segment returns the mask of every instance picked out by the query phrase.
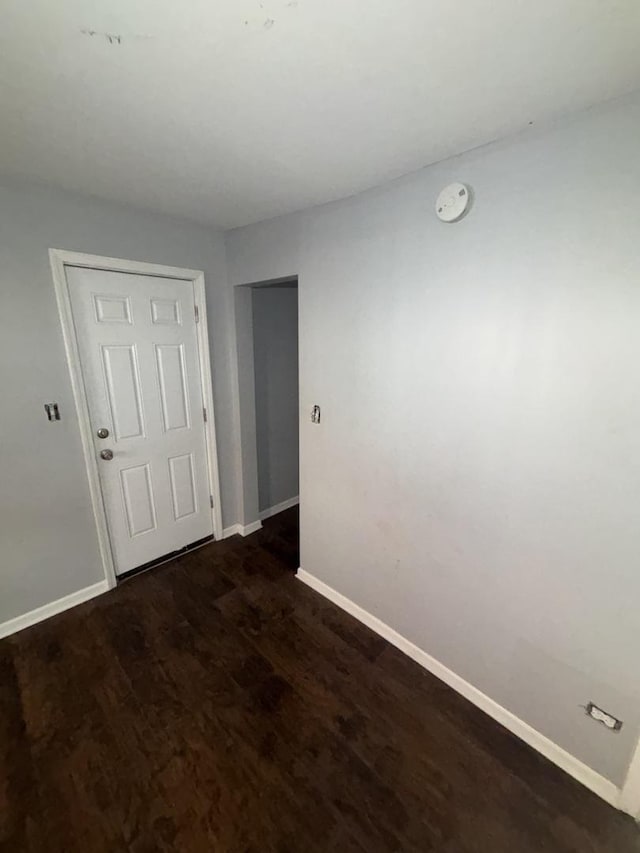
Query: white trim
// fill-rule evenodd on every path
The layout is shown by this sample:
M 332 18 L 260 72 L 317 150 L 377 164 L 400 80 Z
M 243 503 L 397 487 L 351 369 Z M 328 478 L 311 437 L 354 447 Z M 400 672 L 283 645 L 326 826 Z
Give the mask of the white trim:
M 640 821 L 640 740 L 637 745 L 620 795 L 619 808 L 632 816 L 635 820 Z
M 262 528 L 262 523 L 259 519 L 247 525 L 240 526 L 240 535 L 244 537 L 248 536 L 258 531 Z
M 202 271 L 66 251 L 51 248 L 49 255 L 74 399 L 76 406 L 93 512 L 96 523 L 99 546 L 106 582 L 109 588 L 116 586 L 116 575 L 98 469 L 94 451 L 91 425 L 80 364 L 80 358 L 64 266 L 71 266 L 155 276 L 187 281 L 193 283 L 195 303 L 199 311 L 199 321 L 196 326 L 203 398 L 208 416 L 205 428 L 210 493 L 213 497 L 214 506 L 211 511 L 214 537 L 219 540 L 223 537 L 214 408 L 210 367 L 204 276 Z
M 260 520 L 264 520 L 299 504 L 299 496 L 295 496 L 260 512 L 259 515 Z
M 116 575 L 106 518 L 106 512 L 99 480 L 98 468 L 95 459 L 89 414 L 80 367 L 80 356 L 74 329 L 72 310 L 64 268 L 67 257 L 67 253 L 52 249 L 49 253 L 63 335 L 73 394 L 77 412 L 86 471 L 88 479 L 93 512 L 96 524 L 99 548 L 106 581 L 109 588 L 116 586 Z
M 243 525 L 239 523 L 230 526 L 224 529 L 222 538 L 226 539 L 234 535 L 239 535 L 245 537 L 250 535 L 256 532 L 262 528 L 262 522 L 258 520 L 247 525 Z
M 106 592 L 110 588 L 106 579 L 97 583 L 79 590 L 55 601 L 46 604 L 29 612 L 0 624 L 0 639 L 24 629 Z
M 526 743 L 614 807 L 627 811 L 627 806 L 619 788 L 611 781 L 602 776 L 492 699 L 380 620 L 314 576 L 300 568 L 296 574 L 297 578 L 363 623 L 482 710 Z
M 196 327 L 201 373 L 201 388 L 204 402 L 207 412 L 207 419 L 205 423 L 205 431 L 210 493 L 213 497 L 214 505 L 212 509 L 214 538 L 218 540 L 222 538 L 223 532 L 221 506 L 221 499 L 214 404 L 213 399 L 213 386 L 210 365 L 210 354 L 204 273 L 199 272 L 193 280 L 195 302 L 199 312 L 199 320 Z

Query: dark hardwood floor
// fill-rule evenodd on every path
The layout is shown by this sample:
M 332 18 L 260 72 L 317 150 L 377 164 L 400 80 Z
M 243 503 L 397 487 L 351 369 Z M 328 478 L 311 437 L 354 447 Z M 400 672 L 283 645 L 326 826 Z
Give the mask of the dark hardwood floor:
M 293 578 L 298 563 L 295 509 L 269 520 L 258 534 L 214 544 L 127 581 L 112 592 L 0 642 L 0 849 L 6 852 L 211 851 L 215 853 L 429 851 L 444 853 L 624 853 L 640 850 L 638 831 L 632 820 L 616 812 L 367 629 Z

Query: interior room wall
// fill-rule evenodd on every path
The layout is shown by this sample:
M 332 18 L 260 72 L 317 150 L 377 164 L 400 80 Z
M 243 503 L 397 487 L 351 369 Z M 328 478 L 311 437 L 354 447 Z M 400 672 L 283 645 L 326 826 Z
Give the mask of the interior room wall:
M 298 302 L 297 287 L 285 285 L 252 288 L 254 373 L 255 379 L 255 407 L 259 509 L 263 512 L 297 497 L 299 492 L 298 389 Z
M 637 738 L 640 719 L 639 621 L 640 481 L 640 334 L 640 223 L 635 189 L 640 185 L 640 97 L 632 96 L 441 163 L 360 196 L 226 234 L 230 286 L 298 273 L 300 303 L 301 567 L 384 622 L 599 773 L 621 785 Z M 470 214 L 456 224 L 443 224 L 434 217 L 434 201 L 441 188 L 453 180 L 469 183 L 475 200 Z M 581 706 L 592 700 L 625 722 L 615 735 L 586 716 Z M 322 423 L 314 426 L 307 416 L 312 404 L 322 405 Z
M 238 510 L 237 467 L 237 414 L 231 357 L 231 307 L 226 278 L 223 237 L 206 227 L 45 188 L 10 182 L 0 188 L 0 384 L 3 400 L 0 433 L 0 538 L 2 565 L 0 572 L 0 624 L 91 585 L 103 579 L 76 414 L 65 355 L 48 254 L 49 247 L 60 249 L 205 270 L 224 525 L 237 521 Z M 62 421 L 49 424 L 43 406 L 52 400 L 59 403 Z

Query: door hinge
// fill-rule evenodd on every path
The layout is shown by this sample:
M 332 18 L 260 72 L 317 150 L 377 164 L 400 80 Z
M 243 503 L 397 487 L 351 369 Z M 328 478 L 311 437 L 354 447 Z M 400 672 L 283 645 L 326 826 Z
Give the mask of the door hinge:
M 210 507 L 213 508 L 214 506 L 214 500 L 212 495 L 210 495 Z
M 199 309 L 198 305 L 194 305 L 195 321 L 197 323 L 199 323 Z
M 206 407 L 203 407 L 203 418 L 204 422 L 207 422 L 208 420 L 207 411 Z

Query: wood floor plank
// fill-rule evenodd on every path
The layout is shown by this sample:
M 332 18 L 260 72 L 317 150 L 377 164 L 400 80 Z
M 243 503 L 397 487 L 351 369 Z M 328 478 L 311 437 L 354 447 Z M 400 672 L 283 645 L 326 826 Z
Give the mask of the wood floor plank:
M 304 799 L 301 783 L 292 788 L 284 777 L 279 764 L 265 761 L 264 746 L 271 732 L 273 715 L 278 709 L 282 693 L 276 679 L 247 690 L 233 681 L 231 673 L 242 665 L 245 653 L 241 645 L 228 635 L 228 627 L 217 623 L 196 584 L 187 583 L 179 572 L 161 571 L 146 588 L 149 595 L 143 607 L 144 639 L 139 638 L 141 627 L 136 627 L 137 640 L 117 635 L 119 617 L 113 620 L 113 640 L 120 658 L 145 705 L 154 709 L 156 728 L 171 729 L 173 741 L 183 739 L 188 745 L 198 744 L 197 759 L 191 769 L 192 781 L 199 792 L 206 792 L 201 810 L 196 804 L 197 819 L 203 818 L 208 811 L 211 820 L 210 835 L 216 825 L 237 835 L 235 842 L 225 836 L 212 838 L 223 849 L 246 849 L 251 840 L 245 833 L 255 834 L 255 843 L 270 849 L 296 849 L 300 831 L 306 830 L 310 850 L 333 849 L 332 836 L 339 837 L 343 847 L 349 838 L 340 825 L 333 825 L 331 813 L 313 798 Z M 181 617 L 186 613 L 192 618 L 201 611 L 208 617 L 207 630 L 199 632 L 185 619 L 168 622 L 164 616 L 176 602 L 172 594 L 180 589 Z M 167 712 L 176 707 L 179 695 L 181 706 L 189 709 L 188 715 L 166 717 Z M 222 790 L 213 788 L 210 773 L 213 767 L 218 785 L 225 783 Z M 218 816 L 212 815 L 211 801 L 222 810 Z M 243 792 L 241 800 L 234 801 L 235 791 Z M 268 800 L 263 799 L 265 789 L 272 793 Z M 128 652 L 132 647 L 137 651 L 132 658 Z M 205 778 L 200 777 L 203 766 L 206 770 Z
M 391 679 L 386 681 L 387 687 L 396 682 L 395 702 L 399 708 L 418 707 L 428 720 L 428 728 L 446 736 L 447 760 L 443 765 L 451 772 L 461 760 L 477 775 L 471 786 L 468 779 L 452 780 L 456 791 L 467 789 L 478 795 L 487 789 L 480 782 L 484 774 L 489 774 L 501 784 L 513 784 L 515 778 L 520 784 L 516 785 L 523 815 L 531 813 L 530 800 L 533 796 L 543 824 L 548 822 L 548 814 L 561 803 L 565 828 L 569 819 L 575 822 L 562 834 L 579 835 L 583 840 L 581 849 L 589 849 L 587 837 L 600 845 L 597 849 L 610 850 L 630 842 L 637 843 L 635 828 L 621 814 L 613 821 L 609 807 L 513 735 L 383 640 L 384 647 L 364 656 L 374 659 Z M 355 620 L 306 587 L 301 590 L 275 592 L 266 578 L 253 575 L 236 596 L 247 598 L 254 602 L 240 619 L 239 627 L 259 636 L 274 614 L 295 610 L 316 636 L 327 626 L 356 651 L 360 645 L 350 637 Z M 349 663 L 339 659 L 338 669 L 359 676 L 353 680 L 345 678 L 347 687 L 357 683 L 359 696 L 371 679 L 352 654 Z M 482 757 L 476 754 L 473 761 L 467 761 L 468 756 L 456 757 L 455 745 L 461 733 L 465 742 L 471 741 L 476 752 L 479 747 L 491 764 L 484 770 Z M 293 632 L 288 632 L 287 642 L 276 642 L 274 649 L 279 654 L 291 651 Z M 407 734 L 415 723 L 397 720 L 397 731 Z M 379 695 L 370 695 L 365 705 L 382 710 Z M 293 656 L 303 657 L 312 645 L 306 638 Z M 325 636 L 321 648 L 330 649 L 333 642 Z M 411 692 L 397 693 L 397 685 L 405 686 Z M 283 583 L 291 587 L 290 577 L 283 575 Z M 515 796 L 512 790 L 508 798 L 513 808 Z M 427 733 L 422 734 L 422 746 L 428 743 Z M 488 806 L 480 801 L 479 808 L 486 812 Z M 315 664 L 315 672 L 322 672 L 321 665 Z M 233 607 L 233 596 L 225 606 Z M 413 766 L 419 760 L 414 751 Z M 360 737 L 366 729 L 360 724 Z M 260 607 L 254 606 L 257 599 L 262 603 Z M 422 701 L 416 702 L 416 694 L 420 695 Z M 363 632 L 369 630 L 356 623 Z
M 530 798 L 523 789 L 517 791 L 517 781 L 509 776 L 499 776 L 491 789 L 480 783 L 496 769 L 490 756 L 471 752 L 471 746 L 462 734 L 455 739 L 442 720 L 431 715 L 407 714 L 410 696 L 388 690 L 388 685 L 377 684 L 365 667 L 370 665 L 342 643 L 340 638 L 317 637 L 299 625 L 295 616 L 269 622 L 268 614 L 257 615 L 254 588 L 252 605 L 243 602 L 244 590 L 223 599 L 218 603 L 273 664 L 279 666 L 295 679 L 296 689 L 306 695 L 311 713 L 318 711 L 380 778 L 406 802 L 414 816 L 420 816 L 431 831 L 430 843 L 441 842 L 452 833 L 452 825 L 473 805 L 476 811 L 486 812 L 491 807 L 501 785 L 514 810 L 518 802 L 522 809 L 530 809 Z M 461 795 L 474 793 L 473 803 L 464 802 Z M 442 734 L 449 735 L 442 744 Z
M 221 666 L 221 672 L 230 675 L 246 692 L 245 717 L 243 739 L 248 742 L 281 773 L 296 778 L 296 797 L 306 796 L 310 804 L 326 801 L 333 813 L 333 818 L 347 823 L 352 833 L 366 841 L 372 833 L 377 834 L 385 849 L 402 849 L 403 845 L 393 839 L 406 820 L 394 792 L 384 788 L 367 767 L 308 711 L 289 682 L 229 629 L 229 625 L 221 620 L 217 625 L 197 596 L 182 595 L 181 609 L 191 624 L 198 627 L 196 638 L 189 650 L 192 656 L 199 656 L 205 672 Z M 225 723 L 231 729 L 238 710 L 233 708 Z M 175 578 L 166 575 L 160 579 L 163 583 L 175 583 Z M 395 818 L 387 820 L 393 806 L 396 810 Z M 218 709 L 218 715 L 224 714 L 229 709 Z M 403 849 L 414 849 L 406 842 Z M 371 800 L 372 795 L 378 797 L 377 803 Z M 431 849 L 423 845 L 420 849 Z
M 640 837 L 633 821 L 614 811 L 354 619 L 293 578 L 299 561 L 296 507 L 266 521 L 258 533 L 213 544 L 124 582 L 115 590 L 0 643 L 0 850 L 57 853 L 184 851 L 188 853 L 288 853 L 334 851 L 345 853 L 626 853 L 640 850 Z
M 18 682 L 11 645 L 7 642 L 0 644 L 0 773 L 0 850 L 8 852 L 28 848 L 37 835 L 37 826 L 31 817 L 41 809 L 34 773 L 32 757 L 25 726 Z

